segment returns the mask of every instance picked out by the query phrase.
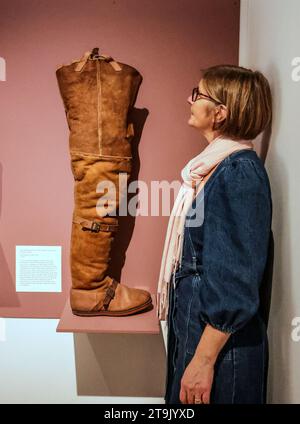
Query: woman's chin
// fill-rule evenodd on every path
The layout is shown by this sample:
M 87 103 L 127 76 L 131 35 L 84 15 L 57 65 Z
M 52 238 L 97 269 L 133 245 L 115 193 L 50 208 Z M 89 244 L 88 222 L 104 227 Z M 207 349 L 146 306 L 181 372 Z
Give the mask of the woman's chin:
M 188 120 L 188 124 L 191 125 L 193 125 L 193 120 L 194 120 L 192 115 L 191 115 Z
M 196 125 L 195 119 L 193 115 L 192 114 L 188 120 L 188 125 L 195 127 Z

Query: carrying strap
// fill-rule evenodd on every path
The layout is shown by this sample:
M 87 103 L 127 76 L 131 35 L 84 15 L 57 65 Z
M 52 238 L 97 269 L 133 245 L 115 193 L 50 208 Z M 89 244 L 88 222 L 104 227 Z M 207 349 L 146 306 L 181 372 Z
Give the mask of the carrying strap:
M 98 221 L 94 221 L 88 220 L 74 215 L 73 219 L 73 223 L 81 225 L 83 231 L 84 230 L 91 230 L 89 231 L 94 232 L 98 233 L 99 231 L 110 232 L 117 231 L 118 227 L 118 223 L 114 224 L 108 224 Z
M 65 66 L 69 66 L 75 63 L 77 63 L 75 70 L 79 71 L 80 72 L 88 59 L 91 53 L 92 52 L 89 51 L 85 52 L 81 59 L 78 60 L 78 59 L 73 60 L 72 62 L 66 65 L 66 64 L 59 65 L 56 69 L 57 70 Z
M 115 71 L 121 71 L 122 69 L 120 65 L 109 55 L 103 54 L 99 55 L 97 54 L 93 54 L 93 52 L 98 48 L 94 48 L 92 52 L 89 51 L 85 52 L 81 59 L 78 62 L 75 68 L 76 73 L 77 72 L 81 72 L 85 65 L 88 59 L 90 58 L 93 60 L 103 59 L 111 65 Z

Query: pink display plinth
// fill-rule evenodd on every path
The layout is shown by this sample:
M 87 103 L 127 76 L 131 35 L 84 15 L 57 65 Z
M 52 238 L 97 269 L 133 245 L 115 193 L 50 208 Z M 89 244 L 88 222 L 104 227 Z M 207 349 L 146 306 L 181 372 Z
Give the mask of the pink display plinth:
M 139 333 L 158 334 L 160 333 L 159 322 L 156 313 L 156 303 L 155 296 L 152 294 L 153 309 L 146 312 L 124 317 L 109 317 L 105 316 L 95 317 L 82 317 L 73 315 L 70 306 L 69 299 L 67 302 L 57 328 L 57 332 L 86 333 Z

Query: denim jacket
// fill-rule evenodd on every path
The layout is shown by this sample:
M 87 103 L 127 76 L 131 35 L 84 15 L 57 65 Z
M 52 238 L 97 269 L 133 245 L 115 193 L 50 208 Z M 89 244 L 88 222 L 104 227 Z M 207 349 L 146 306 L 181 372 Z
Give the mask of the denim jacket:
M 188 221 L 194 216 L 187 217 L 185 225 L 182 263 L 180 269 L 175 272 L 175 279 L 188 273 L 196 271 L 200 278 L 199 291 L 199 311 L 200 317 L 204 322 L 224 332 L 233 333 L 245 326 L 259 311 L 260 303 L 260 288 L 267 260 L 269 243 L 271 233 L 272 209 L 271 191 L 268 176 L 261 160 L 254 150 L 243 150 L 231 154 L 220 163 L 194 201 L 191 207 L 196 210 L 196 200 L 204 203 L 204 219 L 201 226 L 189 226 Z

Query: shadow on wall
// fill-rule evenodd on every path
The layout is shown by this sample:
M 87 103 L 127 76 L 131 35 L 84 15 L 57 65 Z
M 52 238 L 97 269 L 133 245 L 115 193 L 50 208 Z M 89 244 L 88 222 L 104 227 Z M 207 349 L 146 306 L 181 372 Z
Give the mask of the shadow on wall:
M 74 338 L 77 384 L 77 394 L 87 396 L 107 396 L 160 397 L 164 397 L 166 368 L 161 364 L 165 364 L 165 350 L 162 335 L 138 334 L 75 334 Z
M 0 295 L 0 307 L 15 307 L 20 305 L 15 289 L 14 280 L 10 272 L 6 258 L 1 244 L 0 247 L 0 280 L 1 284 Z M 3 171 L 3 167 L 0 162 L 0 218 L 1 220 L 2 206 L 2 189 Z
M 271 135 L 272 129 L 270 125 L 264 132 L 262 138 L 261 142 L 261 146 L 260 157 L 263 163 L 265 164 L 266 159 L 268 151 L 270 146 Z
M 260 157 L 268 162 L 268 175 L 272 183 L 273 217 L 272 225 L 275 245 L 273 275 L 271 307 L 268 327 L 269 351 L 268 394 L 268 403 L 288 403 L 293 396 L 290 378 L 293 372 L 289 359 L 291 355 L 290 349 L 291 345 L 287 340 L 290 336 L 291 324 L 287 319 L 288 311 L 294 309 L 291 285 L 292 281 L 291 270 L 291 242 L 290 237 L 291 231 L 289 217 L 289 210 L 283 206 L 283 199 L 286 206 L 290 204 L 288 197 L 289 190 L 288 183 L 288 174 L 284 164 L 277 152 L 276 145 L 283 124 L 282 101 L 282 84 L 277 64 L 270 62 L 265 74 L 269 76 L 273 100 L 272 144 L 272 148 L 268 154 L 270 131 L 263 135 Z
M 280 403 L 288 403 L 293 396 L 290 378 L 293 372 L 289 359 L 291 355 L 290 349 L 291 345 L 288 341 L 291 330 L 290 324 L 287 320 L 288 311 L 294 310 L 291 283 L 292 285 L 291 265 L 290 261 L 291 255 L 291 251 L 290 247 L 291 241 L 288 236 L 291 232 L 290 223 L 288 217 L 290 212 L 284 208 L 280 200 L 284 198 L 287 205 L 290 204 L 288 197 L 288 176 L 284 168 L 284 163 L 278 158 L 274 156 L 272 159 L 272 168 L 276 171 L 280 170 L 280 175 L 272 175 L 273 184 L 276 184 L 276 220 L 274 224 L 275 242 L 276 247 L 275 251 L 274 276 L 270 317 L 268 330 L 269 340 L 270 359 L 269 372 L 268 399 L 269 403 L 276 403 L 280 398 Z M 283 230 L 286 235 L 287 239 L 285 244 L 282 235 Z M 283 267 L 283 261 L 286 263 Z
M 109 266 L 108 274 L 117 280 L 121 282 L 121 274 L 126 258 L 126 252 L 133 234 L 135 223 L 135 216 L 128 215 L 119 217 L 119 227 L 114 240 L 112 248 L 111 259 Z M 128 185 L 132 181 L 138 180 L 140 168 L 139 145 L 146 120 L 149 114 L 148 109 L 140 109 L 134 108 L 128 117 L 128 121 L 133 122 L 135 135 L 131 141 L 132 147 L 132 170 Z M 130 201 L 137 194 L 128 192 L 127 201 L 128 205 Z
M 274 258 L 275 246 L 273 229 L 273 221 L 272 223 L 269 242 L 267 262 L 265 268 L 260 289 L 260 313 L 268 329 L 269 326 L 270 310 L 272 301 L 273 283 Z M 270 145 L 272 130 L 272 124 L 257 138 L 254 143 L 255 149 L 258 155 L 262 161 L 265 166 L 265 164 Z M 266 377 L 269 381 L 272 374 L 272 370 L 268 369 Z M 273 195 L 272 198 L 272 203 L 274 203 L 273 200 Z M 265 386 L 268 388 L 268 385 Z
M 262 281 L 260 288 L 260 312 L 263 319 L 267 327 L 268 327 L 269 318 L 271 302 L 272 294 L 273 277 L 274 257 L 274 248 L 275 250 L 274 235 L 271 227 L 267 260 Z M 254 143 L 256 152 L 264 164 L 266 160 L 270 145 L 271 136 L 272 132 L 272 125 L 269 125 L 267 129 L 258 137 L 258 142 Z

